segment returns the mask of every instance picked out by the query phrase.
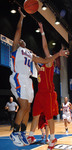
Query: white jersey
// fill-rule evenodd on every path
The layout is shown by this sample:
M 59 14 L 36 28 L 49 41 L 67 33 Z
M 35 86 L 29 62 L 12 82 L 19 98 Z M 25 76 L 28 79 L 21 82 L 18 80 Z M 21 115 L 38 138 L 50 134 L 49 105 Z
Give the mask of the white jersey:
M 12 72 L 15 72 L 20 74 L 24 74 L 26 76 L 30 76 L 31 74 L 30 67 L 32 59 L 32 53 L 26 48 L 19 47 L 16 51 L 12 52 L 11 61 L 11 68 Z
M 71 120 L 71 115 L 69 106 L 69 102 L 68 101 L 65 105 L 63 102 L 63 116 L 62 114 L 63 120 L 67 120 L 70 124 Z
M 63 114 L 67 114 L 65 113 L 70 114 L 69 103 L 70 102 L 65 103 L 67 104 L 63 103 Z
M 32 84 L 32 79 L 28 77 L 33 74 L 31 72 L 32 56 L 33 54 L 26 48 L 19 47 L 15 52 L 12 52 L 11 63 L 12 76 L 11 74 L 10 76 L 10 80 L 9 78 L 11 86 L 11 90 L 13 94 L 16 98 L 17 100 L 19 96 L 20 98 L 24 99 L 27 99 L 30 104 L 33 100 L 34 94 L 34 92 Z

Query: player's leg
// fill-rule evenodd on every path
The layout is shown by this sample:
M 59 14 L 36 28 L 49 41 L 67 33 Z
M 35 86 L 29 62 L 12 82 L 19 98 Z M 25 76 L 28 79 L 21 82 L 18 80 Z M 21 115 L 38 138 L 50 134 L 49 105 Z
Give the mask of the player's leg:
M 18 111 L 16 116 L 15 123 L 16 124 L 20 126 L 22 120 L 24 115 L 28 110 L 29 109 L 28 106 L 28 100 L 25 100 L 24 98 L 24 100 L 20 98 L 18 100 L 20 107 L 19 111 Z M 17 130 L 16 129 L 16 131 L 17 131 Z
M 42 141 L 44 139 L 45 135 L 45 133 L 44 128 L 39 129 L 41 130 L 42 136 L 41 135 Z
M 28 138 L 28 140 L 30 144 L 35 142 L 36 140 L 33 135 L 34 135 L 35 130 L 38 125 L 39 119 L 40 113 L 41 115 L 42 109 L 41 111 L 42 107 L 41 108 L 42 101 L 40 104 L 40 100 L 42 100 L 42 98 L 40 98 L 40 96 L 39 91 L 36 95 L 33 106 L 33 113 L 32 111 L 33 115 L 33 120 L 31 126 L 30 132 Z
M 24 142 L 29 140 L 27 140 L 26 132 L 24 132 L 26 129 L 29 117 L 30 108 L 30 104 L 31 104 L 33 100 L 34 94 L 32 83 L 32 80 L 29 78 L 25 80 L 27 80 L 26 83 L 25 93 L 24 90 L 22 92 L 23 98 L 24 96 L 28 98 L 28 100 L 26 112 L 25 111 L 22 119 L 21 128 L 21 137 Z
M 71 122 L 71 114 L 68 114 L 67 117 L 67 121 L 69 125 Z
M 68 134 L 68 128 L 67 123 L 67 119 L 64 119 L 64 123 L 66 134 Z
M 20 98 L 18 100 L 20 107 L 19 111 L 17 113 L 16 120 L 15 118 L 14 128 L 13 132 L 10 136 L 11 139 L 15 145 L 20 146 L 28 145 L 28 142 L 25 136 L 25 133 L 19 132 L 20 125 L 24 115 L 24 113 L 25 115 L 28 110 L 28 100 L 24 100 Z M 23 140 L 24 138 L 24 142 Z
M 21 124 L 21 130 L 20 134 L 21 132 L 20 139 L 21 140 L 22 140 L 25 145 L 29 145 L 29 143 L 27 139 L 26 133 L 26 129 L 29 117 L 30 107 L 30 103 L 28 103 L 27 107 L 27 111 L 24 113 L 23 118 Z
M 42 100 L 40 97 L 39 91 L 36 95 L 33 106 L 33 113 L 32 111 L 33 115 L 33 120 L 31 126 L 30 132 L 33 131 L 31 132 L 35 132 L 35 130 L 37 126 L 39 121 L 39 117 L 41 113 L 41 105 L 42 101 L 40 104 L 40 100 Z M 30 134 L 31 136 L 31 133 Z
M 34 143 L 37 140 L 33 137 L 34 132 L 38 124 L 38 120 L 39 120 L 39 115 L 40 114 L 39 111 L 40 111 L 40 104 L 38 103 L 38 101 L 35 102 L 34 100 L 34 107 L 33 108 L 34 108 L 34 112 L 33 113 L 35 114 L 33 115 L 34 117 L 33 117 L 32 125 L 31 126 L 30 134 L 29 135 L 28 138 L 26 138 L 25 134 L 21 134 L 22 139 L 24 141 L 24 144 L 27 141 L 29 144 Z M 17 121 L 18 121 L 18 124 L 20 121 L 23 120 L 23 118 L 19 120 L 18 120 L 18 118 L 16 118 L 17 119 L 15 123 L 17 123 Z M 22 103 L 22 106 L 24 108 L 23 103 Z M 21 112 L 20 112 L 20 115 L 21 115 Z M 36 115 L 36 112 L 38 115 Z M 24 116 L 24 113 L 22 117 Z M 26 107 L 26 105 L 25 106 Z M 27 112 L 27 111 L 25 113 Z M 26 101 L 25 101 L 26 102 Z M 27 106 L 28 106 L 28 105 Z M 24 110 L 24 109 L 23 109 Z M 17 116 L 18 117 L 18 116 Z M 20 116 L 19 116 L 20 117 Z M 22 132 L 21 132 L 22 133 Z
M 67 122 L 66 120 L 67 127 L 65 128 L 66 130 L 66 135 L 68 135 L 68 124 L 72 123 L 71 122 L 71 115 L 68 114 L 67 117 Z
M 54 149 L 55 143 L 56 145 L 57 139 L 55 137 L 55 133 L 54 135 L 55 131 L 55 127 L 53 118 L 49 120 L 48 119 L 48 123 L 50 130 L 50 142 L 49 143 L 48 150 Z
M 55 126 L 53 118 L 49 120 L 48 121 L 48 122 L 50 130 L 50 141 L 52 142 L 54 139 L 56 142 L 55 134 L 54 136 L 55 130 Z
M 26 113 L 24 114 L 21 124 L 21 131 L 26 131 L 26 129 L 29 117 L 30 107 L 30 103 L 28 103 L 28 109 Z
M 24 93 L 24 89 L 22 92 L 23 96 L 24 98 L 24 96 L 28 98 L 28 102 L 27 109 L 26 113 L 24 113 L 21 124 L 21 131 L 25 131 L 26 129 L 29 117 L 30 108 L 30 104 L 31 104 L 33 100 L 34 94 L 33 86 L 31 78 L 29 78 L 24 80 L 28 80 L 26 82 L 26 89 Z
M 54 134 L 55 132 L 55 127 L 54 123 L 53 116 L 58 114 L 58 109 L 57 96 L 56 92 L 54 91 L 53 93 L 49 94 L 49 113 L 47 117 L 48 121 L 48 123 L 50 130 L 50 142 L 48 148 L 49 149 L 50 149 L 54 148 L 56 141 L 57 143 L 57 139 L 56 139 Z
M 27 115 L 27 119 L 26 122 L 27 122 L 29 115 L 30 108 L 30 104 L 33 100 L 33 93 L 32 84 L 32 80 L 28 78 L 24 77 L 20 75 L 18 77 L 19 82 L 21 86 L 20 91 L 18 88 L 17 93 L 18 95 L 19 93 L 18 103 L 19 101 L 20 108 L 16 116 L 15 123 L 16 124 L 20 126 L 20 125 L 22 121 L 24 116 Z M 26 117 L 25 118 L 26 120 Z
M 49 120 L 48 119 L 48 123 L 50 128 L 50 134 L 54 134 L 54 122 L 53 118 Z
M 34 116 L 33 119 L 32 124 L 31 122 L 31 127 L 29 135 L 27 139 L 29 143 L 30 144 L 34 143 L 36 140 L 33 135 L 34 135 L 35 130 L 38 124 L 39 118 L 39 114 L 38 116 Z
M 43 140 L 45 136 L 45 132 L 46 134 L 46 141 L 44 141 L 48 144 L 49 143 L 48 134 L 48 123 L 47 119 L 44 114 L 43 111 L 40 115 L 39 119 L 38 128 L 39 130 L 39 127 L 42 133 L 42 136 L 41 136 Z
M 26 115 L 27 115 L 27 119 L 25 123 L 27 124 L 28 119 L 29 115 L 28 115 L 30 108 L 30 104 L 28 103 L 31 103 L 33 99 L 33 92 L 34 94 L 32 87 L 32 83 L 31 78 L 30 80 L 27 76 L 27 78 L 21 75 L 18 76 L 18 78 L 20 85 L 20 89 L 19 87 L 16 91 L 15 89 L 16 89 L 14 78 L 15 75 L 13 75 L 12 78 L 9 78 L 13 80 L 12 81 L 14 81 L 14 83 L 12 82 L 11 83 L 13 84 L 11 84 L 13 92 L 13 93 L 18 100 L 20 107 L 19 111 L 17 113 L 14 126 L 14 130 L 12 134 L 11 135 L 11 140 L 13 135 L 13 139 L 17 136 L 16 140 L 17 141 L 13 143 L 18 145 L 18 140 L 20 144 L 20 139 L 21 140 L 23 141 L 24 138 L 24 140 L 23 144 L 27 145 L 28 143 L 28 142 L 25 136 L 25 135 L 24 131 L 22 135 L 22 132 L 19 132 L 17 131 L 19 131 L 20 126 L 22 121 L 23 121 L 23 117 Z M 25 126 L 26 125 L 22 124 L 22 130 L 24 130 Z M 18 132 L 18 133 L 17 135 L 17 132 Z M 16 136 L 14 135 L 16 134 Z
M 48 135 L 49 135 L 48 131 L 49 129 L 47 128 L 49 128 L 47 124 L 45 127 L 46 139 L 46 143 L 49 144 L 50 140 L 49 142 Z
M 26 113 L 25 112 L 22 119 L 22 122 L 21 122 L 21 131 L 25 131 L 26 130 L 27 124 L 28 123 L 28 119 L 29 119 L 30 106 L 32 102 L 34 97 L 33 83 L 32 83 L 32 79 L 31 78 L 25 78 L 25 81 L 24 82 L 25 82 L 26 86 L 25 86 L 25 91 L 24 91 L 24 87 L 22 91 L 22 95 L 23 97 L 27 97 L 28 98 L 27 109 Z M 26 82 L 25 81 L 26 81 Z
M 64 123 L 66 129 L 67 127 L 67 119 L 64 119 Z
M 30 134 L 28 135 L 32 136 L 33 135 L 38 124 L 39 118 L 39 114 L 38 116 L 34 116 L 33 119 L 33 120 L 31 124 L 31 125 Z M 32 131 L 33 133 L 32 135 L 31 133 Z
M 68 134 L 68 130 L 67 121 L 67 115 L 65 114 L 63 114 L 62 118 L 63 116 L 63 118 L 65 129 L 66 134 Z

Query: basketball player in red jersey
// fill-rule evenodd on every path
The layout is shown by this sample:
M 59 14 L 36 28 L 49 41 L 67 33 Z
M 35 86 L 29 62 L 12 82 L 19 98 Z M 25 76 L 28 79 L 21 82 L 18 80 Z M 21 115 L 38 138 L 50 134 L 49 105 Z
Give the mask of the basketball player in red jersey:
M 53 65 L 54 59 L 53 61 L 47 64 L 42 66 L 41 69 L 37 64 L 36 67 L 39 72 L 38 75 L 38 91 L 35 98 L 33 108 L 33 119 L 30 132 L 28 138 L 27 138 L 30 143 L 32 143 L 36 141 L 36 140 L 33 136 L 35 130 L 37 125 L 38 125 L 39 117 L 42 111 L 46 117 L 47 118 L 50 129 L 50 142 L 48 148 L 49 149 L 53 149 L 57 140 L 54 135 L 54 125 L 53 116 L 59 115 L 58 114 L 58 109 L 57 94 L 54 90 L 53 76 L 54 72 L 54 63 Z M 42 43 L 45 54 L 47 58 L 51 58 L 52 57 L 49 52 L 46 39 L 45 37 L 45 33 L 44 33 L 42 24 L 40 22 L 39 24 L 40 30 L 42 37 Z M 67 50 L 66 53 L 69 53 Z

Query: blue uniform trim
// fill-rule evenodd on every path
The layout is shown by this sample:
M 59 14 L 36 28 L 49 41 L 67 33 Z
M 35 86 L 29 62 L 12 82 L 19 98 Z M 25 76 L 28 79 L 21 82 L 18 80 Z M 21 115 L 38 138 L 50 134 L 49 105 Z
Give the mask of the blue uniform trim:
M 12 53 L 12 54 L 15 58 L 16 56 L 17 50 L 13 52 Z
M 14 70 L 15 72 L 15 61 L 17 50 L 13 52 L 12 52 L 11 56 L 13 64 Z
M 30 64 L 30 68 L 32 75 L 33 73 L 33 62 L 31 62 Z
M 14 77 L 14 79 L 16 86 L 16 90 L 19 97 L 20 97 L 21 86 L 20 86 L 17 76 L 18 78 L 18 73 L 16 73 Z
M 18 95 L 20 98 L 21 93 L 20 95 L 21 88 L 17 88 L 19 89 L 16 89 Z

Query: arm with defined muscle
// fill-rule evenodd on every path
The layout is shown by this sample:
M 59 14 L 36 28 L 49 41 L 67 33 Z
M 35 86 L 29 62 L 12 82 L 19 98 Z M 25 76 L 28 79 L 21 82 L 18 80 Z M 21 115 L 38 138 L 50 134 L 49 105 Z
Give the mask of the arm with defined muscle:
M 20 14 L 20 18 L 19 21 L 17 25 L 17 28 L 15 33 L 14 40 L 13 44 L 12 49 L 14 52 L 18 47 L 18 43 L 20 39 L 21 35 L 21 31 L 22 27 L 23 19 L 25 16 L 22 12 L 20 6 L 18 10 Z
M 51 58 L 50 55 L 48 47 L 47 42 L 44 31 L 43 32 L 43 27 L 41 23 L 38 23 L 40 28 L 40 30 L 42 37 L 42 44 L 44 52 L 46 56 L 46 58 L 50 59 L 49 60 L 48 63 L 53 63 L 54 60 L 60 56 L 63 56 L 68 57 L 69 53 L 69 51 L 68 50 L 64 50 L 63 47 L 58 53 L 54 54 Z
M 34 55 L 33 56 L 32 61 L 34 61 L 36 63 L 41 63 L 46 64 L 52 62 L 50 63 L 54 62 L 54 60 L 60 56 L 63 56 L 68 57 L 69 53 L 69 52 L 70 51 L 66 50 L 61 49 L 58 53 L 55 54 L 51 57 L 44 59 L 40 57 L 38 57 Z
M 42 44 L 45 55 L 47 58 L 50 57 L 50 53 L 48 47 L 47 42 L 43 28 L 43 27 L 42 23 L 38 23 L 39 27 L 40 27 L 40 31 L 42 36 Z

